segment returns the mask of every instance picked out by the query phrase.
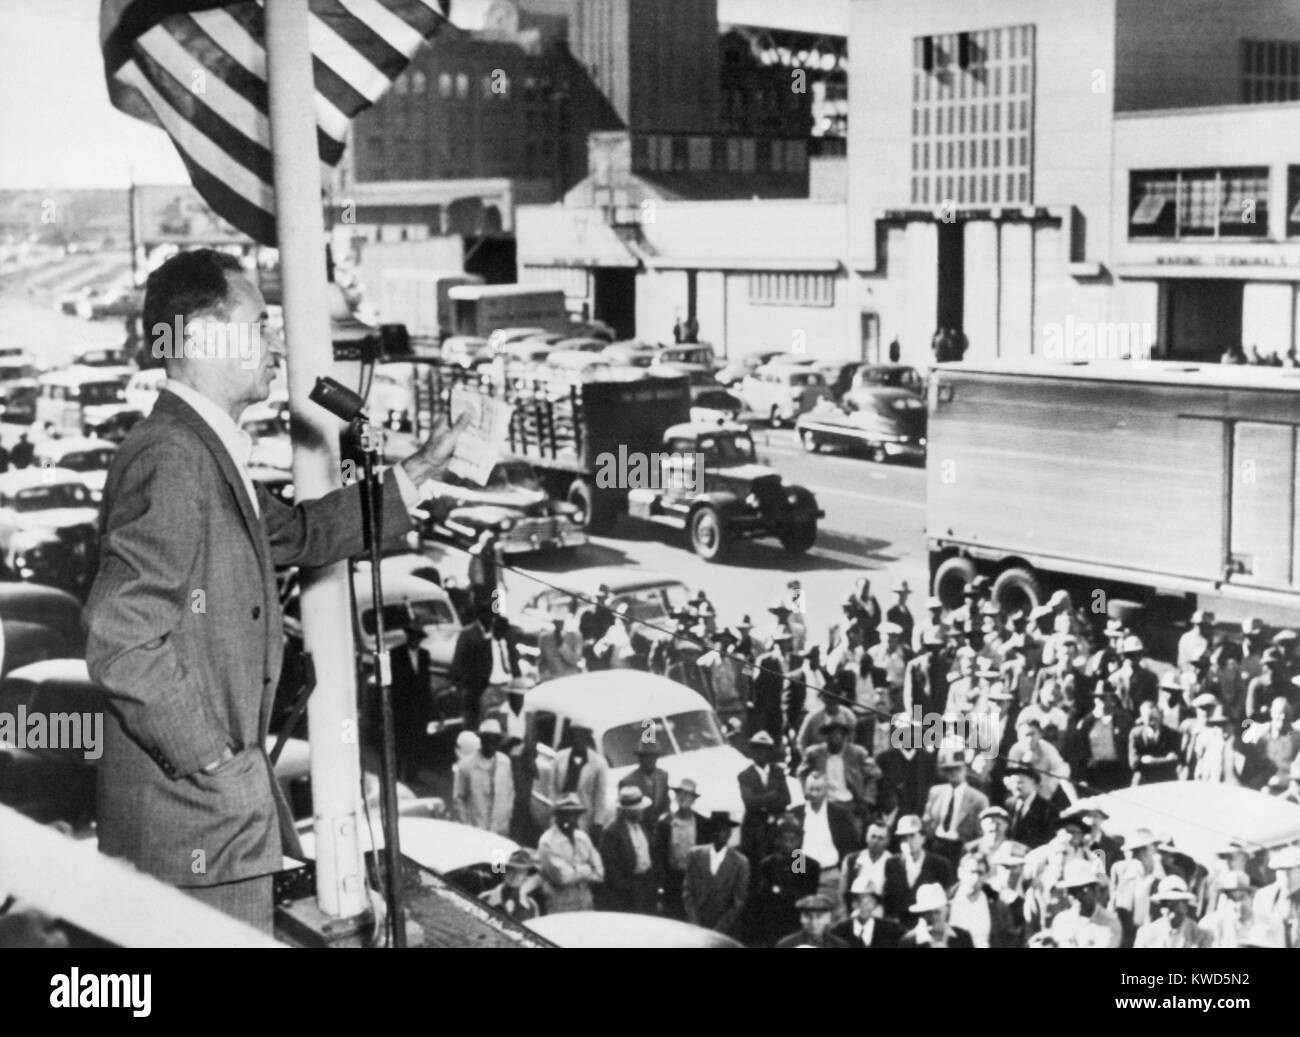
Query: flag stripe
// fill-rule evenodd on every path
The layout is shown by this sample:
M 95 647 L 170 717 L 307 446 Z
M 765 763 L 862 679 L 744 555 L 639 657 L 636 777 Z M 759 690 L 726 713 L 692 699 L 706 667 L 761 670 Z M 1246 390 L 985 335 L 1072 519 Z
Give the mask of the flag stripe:
M 264 0 L 102 0 L 101 37 L 110 98 L 119 109 L 163 128 L 172 138 L 196 188 L 218 214 L 259 242 L 275 245 L 274 204 L 265 32 Z M 382 97 L 418 49 L 446 23 L 445 0 L 310 0 L 309 36 L 315 92 L 313 111 L 319 157 L 327 169 L 341 159 L 351 117 Z

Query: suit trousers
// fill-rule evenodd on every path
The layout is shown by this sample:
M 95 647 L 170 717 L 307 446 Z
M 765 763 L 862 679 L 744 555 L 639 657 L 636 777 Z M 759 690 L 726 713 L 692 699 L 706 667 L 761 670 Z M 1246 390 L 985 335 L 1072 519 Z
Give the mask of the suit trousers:
M 211 886 L 197 887 L 181 887 L 182 891 L 207 905 L 248 924 L 269 935 L 273 933 L 274 923 L 274 900 L 272 875 L 264 875 L 249 879 Z

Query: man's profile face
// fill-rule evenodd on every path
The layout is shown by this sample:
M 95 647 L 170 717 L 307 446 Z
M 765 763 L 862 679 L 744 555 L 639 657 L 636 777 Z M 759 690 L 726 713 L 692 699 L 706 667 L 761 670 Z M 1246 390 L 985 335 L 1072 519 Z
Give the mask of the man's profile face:
M 269 326 L 265 300 L 256 286 L 243 273 L 227 272 L 228 297 L 223 312 L 202 315 L 192 318 L 187 325 L 187 337 L 193 332 L 203 341 L 214 334 L 228 345 L 223 355 L 190 358 L 185 361 L 186 366 L 201 365 L 206 369 L 200 380 L 201 384 L 218 387 L 227 399 L 247 405 L 268 399 L 283 351 L 283 344 L 279 331 Z

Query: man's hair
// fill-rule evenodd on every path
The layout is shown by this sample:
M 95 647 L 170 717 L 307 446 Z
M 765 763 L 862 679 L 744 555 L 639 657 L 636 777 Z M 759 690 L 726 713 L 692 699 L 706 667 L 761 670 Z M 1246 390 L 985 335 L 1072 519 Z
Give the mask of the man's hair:
M 179 316 L 183 323 L 197 316 L 221 312 L 230 299 L 228 276 L 232 273 L 243 273 L 243 267 L 239 259 L 233 255 L 206 248 L 178 253 L 167 260 L 148 276 L 142 310 L 143 331 L 147 341 L 152 341 L 155 326 L 162 324 L 171 327 Z M 162 359 L 153 357 L 151 349 L 144 349 L 144 366 L 162 366 Z

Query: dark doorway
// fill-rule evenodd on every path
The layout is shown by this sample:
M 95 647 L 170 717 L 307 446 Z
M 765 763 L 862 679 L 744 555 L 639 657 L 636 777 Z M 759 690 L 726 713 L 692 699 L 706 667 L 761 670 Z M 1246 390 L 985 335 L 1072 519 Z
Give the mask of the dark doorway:
M 958 332 L 963 330 L 964 277 L 964 224 L 960 222 L 938 222 L 938 227 L 937 328 L 950 328 Z
M 1161 338 L 1167 345 L 1167 358 L 1192 361 L 1217 362 L 1229 346 L 1241 344 L 1249 356 L 1253 343 L 1242 342 L 1243 281 L 1189 279 L 1168 281 L 1163 284 L 1166 295 L 1165 324 Z
M 594 290 L 594 318 L 603 321 L 611 326 L 620 340 L 632 338 L 635 333 L 636 305 L 636 268 L 597 268 L 592 270 Z
M 483 277 L 486 284 L 511 284 L 517 282 L 516 255 L 516 240 L 511 236 L 493 237 L 477 237 L 465 236 L 464 241 L 464 272 Z

